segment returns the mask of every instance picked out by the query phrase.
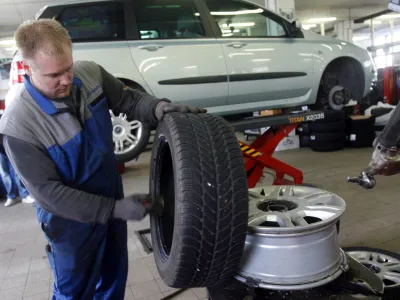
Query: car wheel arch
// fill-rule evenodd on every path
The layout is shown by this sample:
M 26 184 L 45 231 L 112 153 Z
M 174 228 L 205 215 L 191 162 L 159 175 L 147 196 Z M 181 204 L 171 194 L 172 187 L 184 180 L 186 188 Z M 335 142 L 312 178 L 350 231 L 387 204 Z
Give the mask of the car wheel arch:
M 356 100 L 361 101 L 363 97 L 363 91 L 364 91 L 366 82 L 364 69 L 361 63 L 356 58 L 349 56 L 341 56 L 333 59 L 328 63 L 321 74 L 318 83 L 320 87 L 327 75 L 332 74 L 337 75 L 337 84 L 347 89 L 352 95 Z

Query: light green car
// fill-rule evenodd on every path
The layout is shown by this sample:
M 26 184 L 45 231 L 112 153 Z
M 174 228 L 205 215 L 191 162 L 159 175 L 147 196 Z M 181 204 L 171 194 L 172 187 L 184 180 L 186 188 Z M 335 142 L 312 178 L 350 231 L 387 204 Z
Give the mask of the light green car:
M 209 112 L 230 117 L 267 109 L 301 106 L 326 107 L 341 109 L 350 99 L 361 101 L 369 92 L 376 72 L 372 59 L 367 51 L 350 43 L 301 30 L 298 24 L 290 22 L 278 15 L 256 4 L 241 0 L 134 0 L 106 1 L 98 0 L 46 6 L 37 14 L 37 18 L 54 18 L 61 22 L 69 31 L 74 43 L 74 60 L 94 60 L 131 87 L 140 89 L 159 97 L 176 102 L 205 107 Z M 113 116 L 115 151 L 119 161 L 125 162 L 136 158 L 148 143 L 151 128 L 134 120 L 126 120 L 126 116 Z

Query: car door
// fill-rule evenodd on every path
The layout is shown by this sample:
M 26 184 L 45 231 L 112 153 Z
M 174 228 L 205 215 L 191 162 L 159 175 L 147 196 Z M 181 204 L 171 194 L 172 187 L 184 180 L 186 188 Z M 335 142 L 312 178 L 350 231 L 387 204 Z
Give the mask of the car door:
M 139 71 L 151 90 L 157 97 L 168 98 L 172 101 L 184 104 L 197 105 L 203 107 L 213 107 L 227 105 L 228 93 L 227 71 L 222 48 L 212 31 L 210 25 L 204 15 L 204 8 L 198 4 L 198 0 L 132 0 L 133 9 L 134 25 L 138 39 L 129 41 L 132 57 Z
M 221 43 L 227 63 L 229 84 L 229 105 L 236 105 L 238 109 L 249 105 L 255 109 L 263 108 L 293 106 L 299 105 L 307 101 L 312 93 L 313 79 L 313 56 L 311 52 L 311 46 L 305 42 L 301 32 L 295 37 L 291 37 L 288 29 L 291 24 L 280 17 L 261 7 L 244 1 L 230 0 L 204 0 L 210 12 L 210 17 L 215 27 Z

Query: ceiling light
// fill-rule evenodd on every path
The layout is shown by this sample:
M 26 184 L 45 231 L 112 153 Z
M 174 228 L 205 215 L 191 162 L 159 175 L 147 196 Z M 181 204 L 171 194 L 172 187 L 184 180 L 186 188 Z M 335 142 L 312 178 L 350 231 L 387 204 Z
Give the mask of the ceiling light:
M 15 40 L 0 40 L 0 45 L 15 45 Z
M 386 15 L 382 15 L 376 18 L 380 19 L 391 19 L 400 18 L 400 14 L 384 14 Z
M 238 11 L 224 12 L 225 11 L 219 12 L 211 12 L 211 15 L 236 15 L 251 14 L 262 13 L 263 11 L 260 7 L 259 9 L 249 10 L 242 10 Z
M 317 25 L 315 24 L 302 24 L 302 28 L 306 30 L 307 30 L 311 28 L 317 27 Z
M 226 24 L 222 24 L 222 27 L 226 28 L 227 27 L 250 27 L 255 25 L 255 23 L 253 22 L 248 22 L 244 23 L 233 23 L 229 24 L 229 25 L 225 23 Z
M 308 19 L 308 22 L 313 23 L 322 23 L 335 21 L 338 19 L 335 17 L 322 17 L 320 18 L 312 18 Z

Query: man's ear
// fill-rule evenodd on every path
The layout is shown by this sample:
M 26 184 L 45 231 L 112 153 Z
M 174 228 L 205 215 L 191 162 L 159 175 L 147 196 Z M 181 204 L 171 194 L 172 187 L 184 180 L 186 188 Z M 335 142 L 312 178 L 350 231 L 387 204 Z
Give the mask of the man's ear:
M 28 62 L 24 60 L 23 59 L 22 64 L 23 68 L 25 73 L 30 77 L 32 75 L 32 71 L 30 66 Z

